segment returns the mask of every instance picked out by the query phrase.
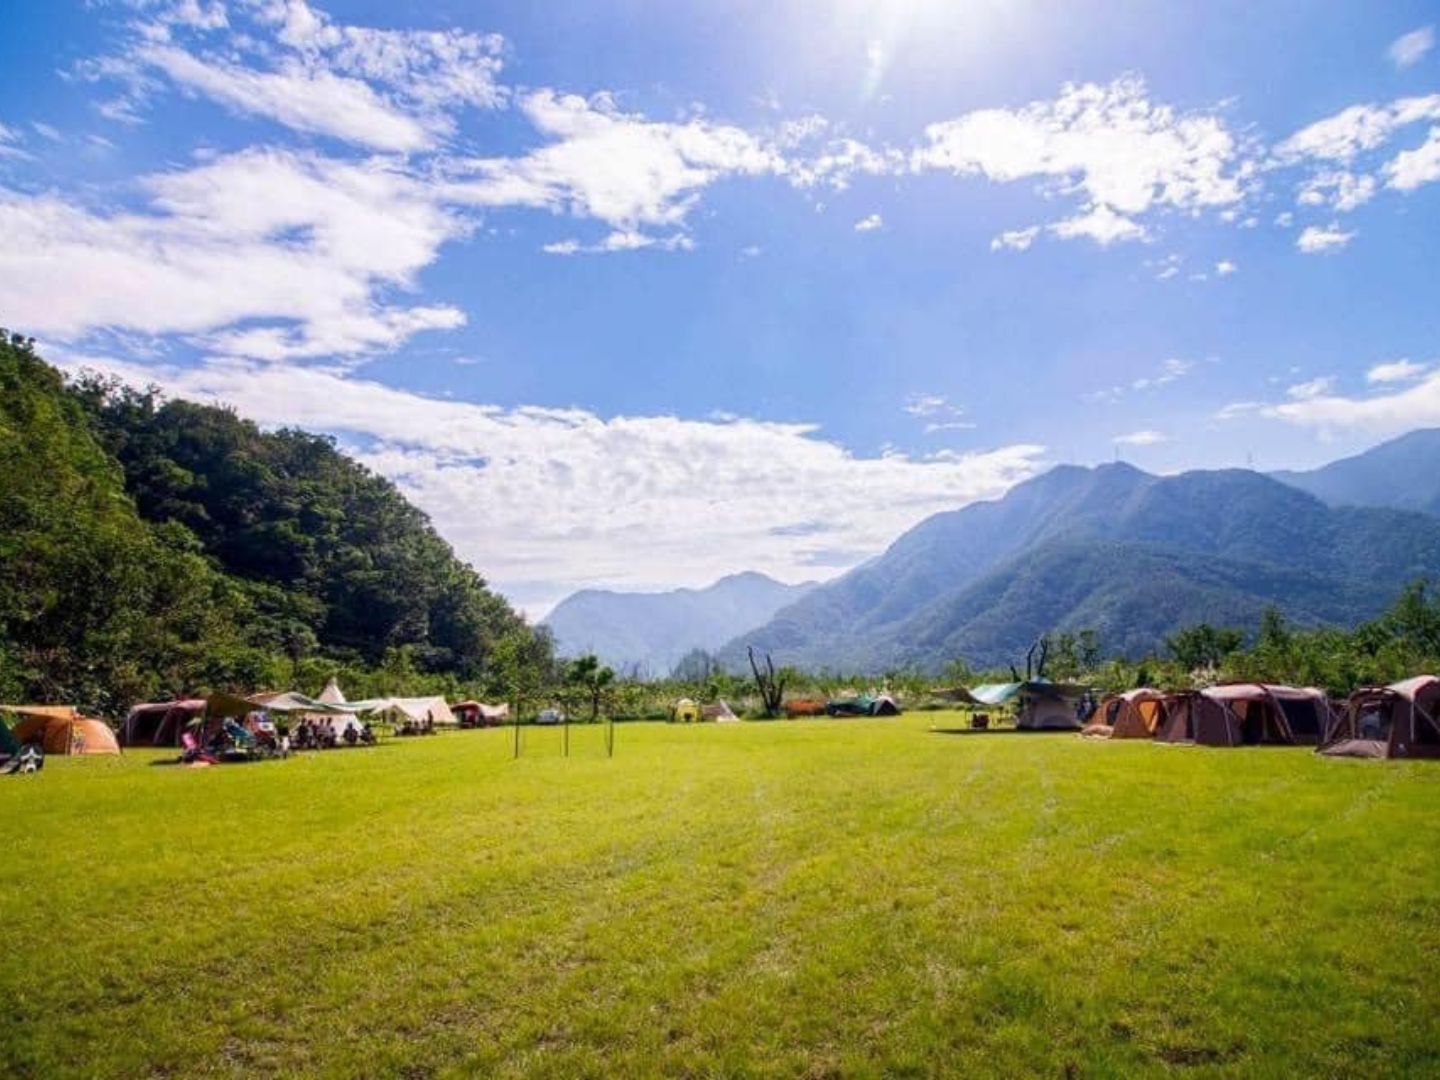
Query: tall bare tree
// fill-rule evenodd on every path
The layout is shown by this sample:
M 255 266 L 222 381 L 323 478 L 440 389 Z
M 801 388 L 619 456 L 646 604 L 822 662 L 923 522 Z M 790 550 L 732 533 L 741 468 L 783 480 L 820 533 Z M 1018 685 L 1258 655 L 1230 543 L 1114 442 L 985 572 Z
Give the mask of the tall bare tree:
M 763 672 L 759 663 L 753 646 L 746 646 L 749 659 L 766 718 L 773 718 L 779 714 L 782 705 L 787 673 L 783 668 L 777 675 L 770 653 L 765 654 Z

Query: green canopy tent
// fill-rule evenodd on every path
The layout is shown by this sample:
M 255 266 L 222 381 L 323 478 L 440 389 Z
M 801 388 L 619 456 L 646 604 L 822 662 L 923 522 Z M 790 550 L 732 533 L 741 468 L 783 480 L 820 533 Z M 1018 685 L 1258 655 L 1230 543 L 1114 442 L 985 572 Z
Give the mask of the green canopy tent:
M 1016 728 L 1023 730 L 1079 730 L 1082 726 L 1076 712 L 1076 706 L 1087 691 L 1086 687 L 1071 684 L 1055 683 L 1045 679 L 1037 679 L 1028 681 L 980 685 L 970 690 L 969 695 L 977 703 L 993 706 L 1010 706 L 1014 707 Z

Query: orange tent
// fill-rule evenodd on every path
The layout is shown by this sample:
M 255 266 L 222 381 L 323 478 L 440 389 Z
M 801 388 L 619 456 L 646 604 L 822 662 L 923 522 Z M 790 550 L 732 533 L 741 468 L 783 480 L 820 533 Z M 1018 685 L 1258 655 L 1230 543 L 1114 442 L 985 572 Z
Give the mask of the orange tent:
M 15 739 L 22 744 L 39 744 L 47 754 L 65 755 L 72 754 L 119 754 L 120 749 L 113 731 L 103 721 L 82 717 L 73 706 L 16 706 L 0 705 L 0 712 L 12 713 L 21 717 L 21 721 L 12 729 Z

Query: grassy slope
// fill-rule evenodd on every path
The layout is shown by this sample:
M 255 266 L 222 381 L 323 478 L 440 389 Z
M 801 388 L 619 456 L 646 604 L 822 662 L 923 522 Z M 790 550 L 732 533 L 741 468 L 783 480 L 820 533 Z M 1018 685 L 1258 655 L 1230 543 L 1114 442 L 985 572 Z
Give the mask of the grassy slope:
M 887 721 L 620 728 L 618 757 L 604 761 L 597 730 L 576 732 L 573 758 L 559 760 L 557 732 L 530 732 L 527 757 L 511 762 L 507 732 L 475 732 L 255 766 L 195 771 L 145 766 L 146 758 L 49 762 L 43 776 L 0 784 L 13 839 L 0 870 L 9 939 L 0 961 L 0 994 L 10 1020 L 0 1036 L 0 1075 L 301 1072 L 427 1075 L 435 1072 L 677 1074 L 1116 1073 L 1189 1065 L 1203 1073 L 1419 1073 L 1440 1070 L 1440 846 L 1435 843 L 1440 771 L 1435 765 L 1322 760 L 1303 750 L 1220 750 L 1083 742 L 1070 736 L 948 736 L 926 732 L 934 714 Z

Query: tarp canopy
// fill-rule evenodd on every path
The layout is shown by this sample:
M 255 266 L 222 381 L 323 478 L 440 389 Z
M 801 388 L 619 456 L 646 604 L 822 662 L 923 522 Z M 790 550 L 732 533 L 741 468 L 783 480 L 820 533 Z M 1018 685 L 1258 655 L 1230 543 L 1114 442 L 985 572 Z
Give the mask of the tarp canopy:
M 8 713 L 27 718 L 35 717 L 45 718 L 72 719 L 80 715 L 77 709 L 71 705 L 18 705 L 0 704 L 0 713 Z
M 1014 683 L 985 684 L 972 688 L 969 692 L 970 699 L 976 703 L 995 706 L 1005 704 L 1018 695 L 1024 683 L 1012 682 Z
M 433 723 L 439 725 L 457 725 L 458 721 L 443 697 L 434 696 L 413 698 L 391 697 L 368 699 L 352 703 L 346 707 L 349 712 L 396 712 L 418 723 L 428 718 Z
M 1088 688 L 1084 686 L 1052 682 L 1046 678 L 1028 681 L 979 685 L 968 692 L 976 703 L 994 706 L 1005 704 L 1020 696 L 1025 696 L 1058 700 L 1077 699 L 1084 695 Z
M 254 695 L 251 699 L 260 708 L 268 712 L 289 713 L 310 713 L 322 715 L 352 715 L 359 710 L 354 706 L 341 703 L 330 703 L 316 699 L 295 691 Z

